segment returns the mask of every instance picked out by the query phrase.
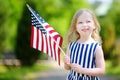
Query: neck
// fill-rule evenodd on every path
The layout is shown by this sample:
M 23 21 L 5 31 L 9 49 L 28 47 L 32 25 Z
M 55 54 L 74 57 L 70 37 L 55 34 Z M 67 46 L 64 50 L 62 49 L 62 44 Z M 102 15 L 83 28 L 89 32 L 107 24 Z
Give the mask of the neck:
M 81 37 L 78 41 L 81 43 L 88 43 L 94 40 L 92 38 L 91 36 L 88 37 Z
M 82 39 L 80 40 L 86 41 L 92 38 L 91 37 L 90 35 L 88 36 L 83 36 L 79 37 Z

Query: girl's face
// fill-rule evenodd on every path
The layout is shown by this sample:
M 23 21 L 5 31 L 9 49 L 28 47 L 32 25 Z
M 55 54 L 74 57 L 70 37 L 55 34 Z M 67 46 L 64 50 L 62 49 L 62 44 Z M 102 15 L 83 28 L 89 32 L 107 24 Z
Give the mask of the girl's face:
M 83 36 L 87 36 L 91 35 L 93 31 L 95 28 L 94 20 L 93 19 L 91 14 L 87 12 L 83 12 L 78 18 L 77 20 L 76 27 L 77 32 L 79 33 L 81 37 Z

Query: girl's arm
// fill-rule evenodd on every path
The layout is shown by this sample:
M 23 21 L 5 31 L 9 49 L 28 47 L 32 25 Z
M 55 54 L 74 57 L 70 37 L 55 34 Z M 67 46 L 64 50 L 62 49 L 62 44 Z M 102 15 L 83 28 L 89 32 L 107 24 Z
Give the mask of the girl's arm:
M 71 69 L 69 59 L 67 55 L 65 55 L 64 58 L 64 67 L 66 70 L 70 70 Z
M 70 65 L 70 61 L 69 52 L 69 48 L 67 48 L 66 55 L 65 55 L 63 60 L 64 64 L 64 68 L 67 70 L 70 70 L 71 69 Z
M 77 72 L 83 74 L 85 74 L 91 76 L 96 76 L 104 74 L 105 70 L 105 62 L 103 54 L 103 51 L 101 46 L 97 46 L 95 53 L 96 64 L 96 68 L 82 68 L 80 65 L 76 64 L 71 64 L 71 69 L 72 69 Z

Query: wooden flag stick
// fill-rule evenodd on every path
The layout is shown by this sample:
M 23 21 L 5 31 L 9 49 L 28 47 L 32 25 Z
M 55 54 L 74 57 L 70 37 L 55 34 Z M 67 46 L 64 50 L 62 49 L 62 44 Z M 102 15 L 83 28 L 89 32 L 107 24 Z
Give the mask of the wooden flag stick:
M 59 45 L 58 43 L 57 45 L 57 43 L 52 37 L 53 40 L 61 51 L 65 57 L 65 52 L 63 50 Z M 50 36 L 48 32 L 47 34 Z
M 60 46 L 58 46 L 61 51 L 65 57 L 65 52 L 63 50 Z M 56 42 L 56 41 L 55 40 L 55 42 Z

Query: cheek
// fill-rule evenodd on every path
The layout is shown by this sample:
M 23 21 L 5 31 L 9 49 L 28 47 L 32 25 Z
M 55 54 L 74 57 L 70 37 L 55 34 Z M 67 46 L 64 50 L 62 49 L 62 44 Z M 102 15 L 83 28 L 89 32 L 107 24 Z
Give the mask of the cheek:
M 78 34 L 82 34 L 81 29 L 81 27 L 80 26 L 76 26 L 76 30 Z
M 76 25 L 76 29 L 78 33 L 80 30 L 80 25 Z
M 94 23 L 91 24 L 92 29 L 95 29 L 96 28 Z

